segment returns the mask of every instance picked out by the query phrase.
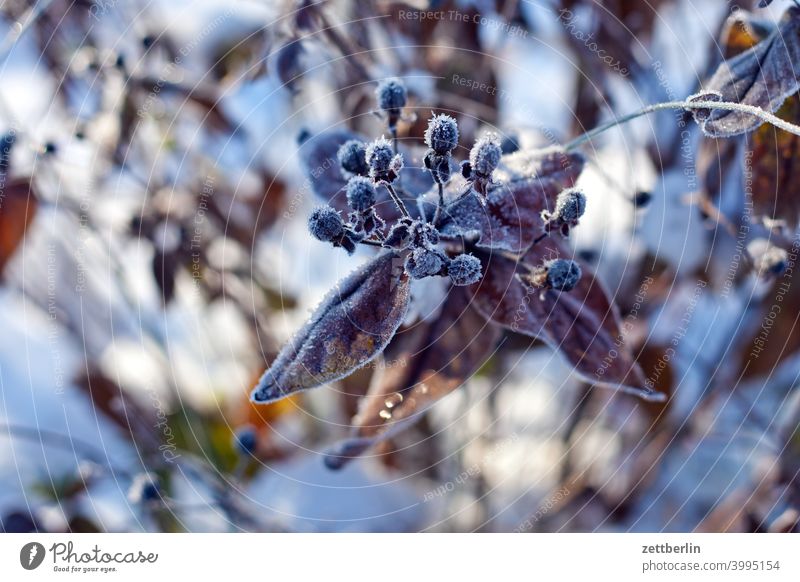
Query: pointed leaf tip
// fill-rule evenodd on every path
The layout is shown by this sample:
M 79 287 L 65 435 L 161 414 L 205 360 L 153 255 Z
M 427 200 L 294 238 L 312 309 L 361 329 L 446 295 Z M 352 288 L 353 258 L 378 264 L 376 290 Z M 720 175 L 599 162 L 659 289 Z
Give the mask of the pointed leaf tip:
M 313 388 L 345 377 L 380 354 L 391 339 L 405 316 L 410 298 L 408 278 L 402 267 L 402 261 L 395 253 L 385 253 L 375 258 L 340 282 L 317 309 L 311 319 L 282 350 L 272 365 L 264 374 L 250 395 L 254 403 L 264 404 L 278 400 L 297 392 Z

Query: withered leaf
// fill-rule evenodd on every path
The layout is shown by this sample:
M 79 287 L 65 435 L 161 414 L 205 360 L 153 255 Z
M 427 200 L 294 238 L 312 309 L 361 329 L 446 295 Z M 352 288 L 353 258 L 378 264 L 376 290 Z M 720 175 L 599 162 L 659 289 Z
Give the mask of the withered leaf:
M 28 227 L 34 218 L 38 207 L 38 202 L 29 179 L 20 178 L 11 181 L 7 184 L 0 184 L 0 273 L 16 250 L 23 239 Z M 5 179 L 5 174 L 1 174 L 0 178 Z
M 769 125 L 763 125 L 754 132 L 748 143 L 752 157 L 752 185 L 753 207 L 755 215 L 784 221 L 792 230 L 797 226 L 800 215 L 800 154 L 800 137 L 794 135 Z M 787 100 L 777 113 L 778 116 L 793 123 L 800 123 L 800 99 L 796 96 Z
M 399 333 L 386 352 L 386 364 L 374 377 L 368 392 L 359 404 L 359 413 L 353 418 L 350 437 L 339 444 L 327 454 L 325 461 L 329 468 L 338 469 L 374 445 L 391 437 L 417 421 L 432 405 L 461 386 L 486 360 L 493 352 L 500 336 L 500 329 L 480 315 L 471 307 L 468 294 L 463 287 L 452 287 L 440 317 L 432 323 L 419 325 L 404 333 Z
M 796 63 L 800 63 L 800 7 L 792 6 L 785 13 L 778 28 L 764 40 L 747 50 L 721 64 L 704 89 L 719 91 L 724 101 L 735 102 L 760 108 L 772 113 L 780 107 L 787 97 L 799 90 Z M 761 119 L 745 112 L 717 110 L 709 116 L 702 126 L 705 133 L 711 137 L 729 137 L 751 131 L 763 123 Z
M 604 290 L 586 265 L 581 265 L 583 275 L 577 287 L 570 292 L 560 292 L 532 287 L 517 276 L 551 258 L 570 256 L 555 239 L 549 238 L 532 247 L 519 262 L 496 254 L 482 256 L 487 271 L 483 280 L 469 288 L 473 294 L 473 305 L 484 317 L 515 332 L 540 339 L 564 356 L 580 376 L 590 383 L 607 386 L 651 400 L 661 400 L 664 396 L 646 387 L 644 375 L 622 340 L 617 311 Z
M 403 262 L 395 253 L 385 253 L 375 258 L 340 282 L 319 306 L 310 320 L 281 351 L 272 365 L 263 375 L 251 394 L 252 401 L 259 403 L 268 403 L 346 376 L 367 363 L 382 352 L 395 333 L 406 313 L 409 302 L 409 280 L 403 269 Z
M 741 9 L 735 11 L 727 18 L 721 34 L 720 43 L 724 48 L 724 58 L 728 59 L 752 47 L 759 42 L 767 38 L 776 28 L 772 22 L 758 18 L 749 11 Z
M 485 248 L 505 250 L 515 253 L 524 252 L 543 231 L 542 210 L 554 208 L 556 197 L 563 190 L 573 186 L 584 166 L 584 157 L 579 153 L 570 153 L 554 150 L 547 153 L 524 151 L 504 156 L 500 167 L 495 173 L 495 186 L 490 189 L 485 206 L 474 193 L 460 197 L 446 207 L 443 222 L 440 230 L 445 237 L 478 237 L 477 246 Z M 463 182 L 453 187 L 463 189 Z

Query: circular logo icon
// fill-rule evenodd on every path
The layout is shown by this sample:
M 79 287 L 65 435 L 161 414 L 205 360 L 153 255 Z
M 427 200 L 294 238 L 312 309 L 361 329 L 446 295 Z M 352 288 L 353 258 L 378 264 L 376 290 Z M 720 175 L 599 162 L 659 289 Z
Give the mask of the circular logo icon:
M 37 542 L 30 542 L 23 546 L 20 552 L 20 562 L 23 568 L 27 570 L 33 570 L 42 564 L 45 557 L 45 549 L 43 545 Z

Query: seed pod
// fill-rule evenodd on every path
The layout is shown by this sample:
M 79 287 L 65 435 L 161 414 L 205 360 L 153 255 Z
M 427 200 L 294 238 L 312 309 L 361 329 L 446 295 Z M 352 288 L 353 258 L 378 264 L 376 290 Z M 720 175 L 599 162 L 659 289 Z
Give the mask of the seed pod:
M 391 142 L 382 137 L 367 145 L 366 151 L 366 160 L 369 167 L 369 176 L 376 182 L 393 182 L 403 167 L 403 160 L 400 154 L 395 155 Z
M 441 274 L 445 265 L 441 257 L 437 252 L 421 247 L 416 249 L 406 258 L 405 268 L 407 273 L 414 279 L 420 279 Z
M 362 142 L 358 140 L 348 140 L 338 149 L 337 156 L 338 160 L 342 168 L 347 172 L 354 175 L 366 176 L 369 172 L 369 167 L 366 160 L 366 145 Z
M 405 106 L 407 101 L 407 92 L 405 86 L 401 80 L 397 78 L 389 78 L 380 82 L 375 92 L 379 108 L 384 111 L 392 113 L 397 112 Z
M 344 233 L 344 226 L 343 221 L 338 212 L 329 206 L 321 206 L 314 209 L 308 219 L 308 225 L 310 233 L 317 239 L 324 242 L 332 242 L 341 237 Z
M 440 114 L 431 118 L 424 135 L 426 145 L 440 155 L 450 154 L 457 147 L 459 134 L 457 123 L 455 119 L 445 114 Z
M 235 432 L 233 441 L 234 447 L 240 454 L 247 456 L 251 454 L 255 451 L 257 444 L 257 435 L 255 429 L 252 425 L 247 425 L 240 428 Z
M 495 134 L 490 133 L 476 141 L 470 153 L 469 161 L 472 170 L 478 177 L 486 179 L 490 178 L 492 173 L 498 167 L 503 152 L 497 137 Z
M 530 280 L 535 286 L 568 292 L 575 288 L 580 280 L 582 273 L 579 265 L 574 260 L 556 259 L 546 262 L 532 273 Z
M 357 176 L 350 179 L 346 187 L 346 195 L 349 206 L 358 212 L 363 212 L 372 208 L 375 204 L 377 195 L 375 187 L 370 179 L 361 176 Z
M 482 276 L 480 259 L 470 254 L 461 254 L 450 261 L 448 265 L 448 274 L 454 285 L 459 286 L 467 286 L 478 282 Z

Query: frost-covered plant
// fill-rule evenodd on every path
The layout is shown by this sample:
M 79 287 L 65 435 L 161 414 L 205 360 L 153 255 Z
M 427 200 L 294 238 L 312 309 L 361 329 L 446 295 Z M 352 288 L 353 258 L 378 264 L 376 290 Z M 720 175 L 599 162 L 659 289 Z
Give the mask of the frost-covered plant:
M 310 140 L 305 153 L 309 168 L 331 168 L 323 172 L 311 172 L 315 192 L 330 204 L 314 209 L 308 223 L 312 236 L 352 253 L 359 244 L 380 250 L 377 256 L 344 280 L 331 292 L 304 328 L 286 345 L 251 394 L 254 402 L 265 403 L 345 377 L 387 350 L 416 361 L 408 362 L 409 375 L 390 381 L 377 376 L 353 423 L 353 437 L 328 455 L 328 465 L 335 468 L 413 419 L 428 406 L 463 383 L 491 354 L 503 329 L 543 339 L 564 354 L 584 377 L 647 397 L 658 397 L 642 387 L 641 374 L 631 355 L 618 349 L 615 313 L 593 313 L 594 306 L 610 306 L 610 302 L 586 265 L 581 267 L 561 241 L 579 221 L 586 207 L 586 195 L 572 187 L 583 167 L 583 155 L 563 151 L 503 153 L 503 141 L 493 132 L 476 139 L 458 173 L 459 129 L 457 119 L 447 114 L 432 114 L 423 138 L 426 149 L 408 147 L 398 152 L 397 142 L 380 137 L 372 141 L 348 132 L 332 132 Z M 405 321 L 416 289 L 412 281 L 441 277 L 449 293 L 438 319 L 416 325 L 413 333 L 396 334 Z M 393 136 L 407 96 L 400 80 L 381 83 L 376 96 Z M 444 336 L 411 354 L 402 348 L 410 336 L 436 333 Z M 592 375 L 601 360 L 610 353 L 619 354 L 602 378 Z M 420 185 L 420 165 L 428 181 Z M 333 158 L 340 163 L 334 166 L 323 162 Z M 417 173 L 403 179 L 406 170 Z
M 386 351 L 408 364 L 401 373 L 377 374 L 353 421 L 352 436 L 328 455 L 328 465 L 336 468 L 420 415 L 429 405 L 461 385 L 491 354 L 503 330 L 539 338 L 560 352 L 586 381 L 612 386 L 650 400 L 663 400 L 664 396 L 650 388 L 631 353 L 623 345 L 616 309 L 587 266 L 572 256 L 563 241 L 579 223 L 586 210 L 587 195 L 574 187 L 585 162 L 577 148 L 611 128 L 656 111 L 675 109 L 689 113 L 708 137 L 731 137 L 755 130 L 766 121 L 793 135 L 800 135 L 799 127 L 773 114 L 800 86 L 791 66 L 794 55 L 799 54 L 800 7 L 790 7 L 776 30 L 753 49 L 725 62 L 702 90 L 684 100 L 656 104 L 601 125 L 562 146 L 521 152 L 516 140 L 488 134 L 478 139 L 456 173 L 460 130 L 456 118 L 446 113 L 432 114 L 423 138 L 426 149 L 398 148 L 398 126 L 408 95 L 399 78 L 380 82 L 376 92 L 378 108 L 393 139 L 370 140 L 346 131 L 333 132 L 311 139 L 306 154 L 315 192 L 330 205 L 315 210 L 308 225 L 314 237 L 352 252 L 359 244 L 381 249 L 378 255 L 338 285 L 302 330 L 283 349 L 252 392 L 254 402 L 265 403 L 345 377 Z M 417 288 L 411 282 L 430 278 L 444 278 L 448 295 L 438 316 L 397 332 L 404 323 Z M 767 247 L 758 255 L 749 258 L 763 276 L 774 276 L 785 270 L 786 253 Z M 414 173 L 404 180 L 402 173 L 422 167 L 428 179 L 423 185 Z M 647 196 L 636 196 L 636 207 L 644 206 Z M 776 38 L 792 39 L 786 50 Z

